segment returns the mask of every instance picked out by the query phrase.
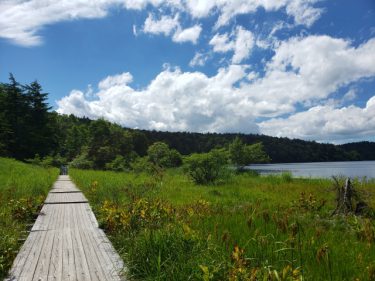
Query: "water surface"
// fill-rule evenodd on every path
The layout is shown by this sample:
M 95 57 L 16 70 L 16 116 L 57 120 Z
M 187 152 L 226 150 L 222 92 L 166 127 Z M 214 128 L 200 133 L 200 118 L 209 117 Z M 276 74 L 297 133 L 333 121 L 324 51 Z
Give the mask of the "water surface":
M 375 178 L 375 161 L 349 161 L 345 162 L 324 162 L 302 163 L 295 163 L 273 164 L 258 164 L 249 166 L 250 169 L 255 170 L 263 174 L 276 174 L 284 172 L 291 172 L 294 177 L 328 178 L 334 176 L 338 176 L 340 175 L 348 177 L 360 177 Z

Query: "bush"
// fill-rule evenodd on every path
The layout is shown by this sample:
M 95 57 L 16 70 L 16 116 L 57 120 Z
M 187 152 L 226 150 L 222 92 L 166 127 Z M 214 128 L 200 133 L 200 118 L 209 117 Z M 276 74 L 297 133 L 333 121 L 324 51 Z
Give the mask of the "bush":
M 223 179 L 228 172 L 227 163 L 227 158 L 226 153 L 222 150 L 215 149 L 208 153 L 200 154 L 193 154 L 186 158 L 184 170 L 192 179 L 196 184 L 208 184 L 213 183 L 220 179 Z

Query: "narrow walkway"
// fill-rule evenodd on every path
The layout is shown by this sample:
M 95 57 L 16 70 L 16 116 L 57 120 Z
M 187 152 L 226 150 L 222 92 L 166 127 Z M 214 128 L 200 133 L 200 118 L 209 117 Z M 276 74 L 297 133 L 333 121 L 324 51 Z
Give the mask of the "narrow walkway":
M 96 219 L 85 197 L 75 186 L 68 176 L 60 176 L 49 193 L 44 205 L 28 237 L 17 256 L 10 271 L 8 280 L 68 280 L 87 281 L 92 280 L 103 281 L 122 280 L 120 273 L 123 268 L 123 263 L 104 233 L 99 227 Z

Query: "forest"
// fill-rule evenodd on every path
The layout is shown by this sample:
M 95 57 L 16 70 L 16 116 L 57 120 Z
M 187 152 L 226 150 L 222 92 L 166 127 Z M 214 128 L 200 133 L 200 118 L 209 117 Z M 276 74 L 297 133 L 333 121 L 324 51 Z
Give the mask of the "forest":
M 170 149 L 183 155 L 208 152 L 215 148 L 227 147 L 237 137 L 246 144 L 262 143 L 264 151 L 268 154 L 272 163 L 334 161 L 375 160 L 375 143 L 366 141 L 339 145 L 320 143 L 295 139 L 282 138 L 253 134 L 229 134 L 182 132 L 167 132 L 131 129 L 107 121 L 103 119 L 95 120 L 73 116 L 61 115 L 52 110 L 48 102 L 48 94 L 43 91 L 42 87 L 37 81 L 24 85 L 20 83 L 10 73 L 9 82 L 0 84 L 0 156 L 11 157 L 19 160 L 40 161 L 44 159 L 55 165 L 74 163 L 81 167 L 101 169 L 110 167 L 110 163 L 116 160 L 128 163 L 147 154 L 147 150 L 154 142 L 162 142 L 168 145 Z

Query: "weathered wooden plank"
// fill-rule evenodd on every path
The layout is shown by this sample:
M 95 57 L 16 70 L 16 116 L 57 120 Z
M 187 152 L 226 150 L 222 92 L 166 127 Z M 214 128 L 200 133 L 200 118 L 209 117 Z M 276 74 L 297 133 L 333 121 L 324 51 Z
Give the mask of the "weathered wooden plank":
M 33 280 L 47 280 L 49 267 L 52 256 L 52 249 L 54 242 L 56 231 L 57 224 L 59 220 L 59 216 L 61 216 L 62 212 L 62 208 L 59 206 L 55 206 L 51 210 L 51 214 L 53 222 L 46 233 L 45 241 L 44 239 L 43 244 L 39 245 L 41 248 L 41 252 L 39 256 L 33 276 Z
M 71 226 L 72 217 L 72 213 L 70 205 L 66 205 L 65 212 L 66 217 L 64 221 L 64 228 L 62 234 L 63 234 L 62 265 L 62 280 L 71 281 L 77 280 L 75 261 L 73 248 L 73 244 L 72 239 L 71 230 L 74 226 Z
M 76 209 L 77 216 L 75 216 L 76 221 L 78 226 L 78 233 L 81 239 L 82 244 L 86 259 L 89 269 L 91 280 L 96 280 L 98 281 L 103 280 L 107 280 L 103 274 L 102 269 L 95 253 L 96 249 L 96 245 L 92 245 L 88 237 L 90 235 L 92 235 L 92 228 L 86 228 L 83 224 L 85 219 L 82 215 L 82 213 L 78 210 L 82 207 L 77 205 Z
M 48 268 L 47 279 L 42 280 L 62 280 L 62 260 L 63 256 L 62 249 L 62 230 L 64 229 L 66 217 L 66 205 L 54 206 L 59 207 L 61 211 L 61 213 L 57 220 L 57 225 L 54 231 L 54 239 L 51 251 L 51 255 Z
M 90 274 L 85 254 L 83 249 L 82 240 L 81 240 L 78 227 L 72 227 L 72 237 L 73 247 L 75 262 L 77 278 L 79 280 L 91 280 Z M 72 208 L 74 213 L 72 217 L 72 223 L 76 224 L 76 221 L 74 220 L 76 212 L 76 205 L 73 205 Z
M 102 230 L 98 228 L 98 224 L 96 219 L 89 205 L 82 205 L 80 209 L 88 219 L 83 220 L 87 227 L 92 227 L 94 231 L 91 231 L 92 235 L 90 237 L 92 243 L 97 246 L 97 253 L 98 257 L 101 261 L 101 265 L 106 275 L 109 280 L 121 280 L 120 277 L 121 269 L 123 268 L 123 264 L 120 257 L 118 255 L 114 250 L 109 241 Z
M 46 212 L 45 216 L 46 218 L 45 223 L 46 224 L 41 226 L 46 228 L 46 231 L 37 231 L 36 240 L 32 247 L 30 252 L 23 266 L 22 271 L 20 275 L 20 279 L 25 278 L 25 280 L 32 280 L 42 249 L 42 246 L 44 242 L 49 229 L 52 225 L 54 222 L 53 218 L 54 214 L 53 212 Z
M 81 193 L 49 193 L 45 202 L 45 204 L 62 203 L 73 203 L 77 202 L 80 203 L 84 202 L 88 202 L 84 195 Z
M 111 273 L 114 266 L 108 263 L 111 262 L 106 254 L 101 248 L 101 241 L 97 239 L 97 228 L 95 224 L 92 224 L 89 218 L 89 214 L 87 211 L 87 207 L 85 208 L 86 207 L 82 205 L 80 206 L 80 210 L 82 213 L 82 217 L 84 217 L 83 223 L 85 228 L 86 228 L 91 231 L 84 232 L 86 231 L 82 232 L 85 233 L 89 242 L 95 250 L 94 254 L 95 254 L 99 262 L 99 266 L 100 266 L 107 280 L 114 280 Z
M 20 280 L 24 281 L 43 280 L 57 281 L 62 280 L 74 281 L 83 280 L 112 281 L 123 280 L 120 274 L 123 268 L 123 263 L 102 230 L 98 227 L 98 223 L 93 213 L 84 196 L 69 179 L 68 176 L 61 176 L 49 194 L 43 207 L 30 233 L 13 264 L 8 280 Z

